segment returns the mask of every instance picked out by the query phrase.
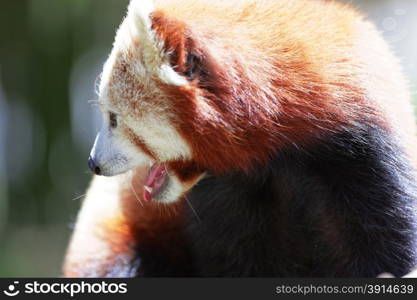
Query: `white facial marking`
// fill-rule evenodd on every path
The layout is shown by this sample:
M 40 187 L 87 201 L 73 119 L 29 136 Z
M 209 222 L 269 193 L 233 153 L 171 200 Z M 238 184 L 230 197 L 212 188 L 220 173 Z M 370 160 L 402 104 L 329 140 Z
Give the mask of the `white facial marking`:
M 121 137 L 115 136 L 107 126 L 103 126 L 96 138 L 95 142 L 90 155 L 94 162 L 101 169 L 101 175 L 107 176 L 111 176 L 123 173 L 137 166 L 145 165 L 151 160 L 147 156 L 128 141 Z
M 170 85 L 183 86 L 188 84 L 187 79 L 176 72 L 169 64 L 169 54 L 164 52 L 163 43 L 152 29 L 150 14 L 154 10 L 152 1 L 146 0 L 132 0 L 129 6 L 127 17 L 121 25 L 117 33 L 112 52 L 104 66 L 99 91 L 99 97 L 103 108 L 104 120 L 103 127 L 97 137 L 91 153 L 95 163 L 100 167 L 102 175 L 111 176 L 122 173 L 139 166 L 149 164 L 151 160 L 123 129 L 110 127 L 108 115 L 110 111 L 115 113 L 118 117 L 118 123 L 138 137 L 155 156 L 158 162 L 163 162 L 191 158 L 191 149 L 174 126 L 175 118 L 171 108 L 173 104 L 154 80 Z M 167 184 L 155 198 L 156 201 L 168 203 L 178 200 L 189 187 L 172 174 L 168 174 Z M 143 186 L 145 190 L 152 194 L 151 187 Z
M 104 66 L 100 88 L 100 101 L 110 107 L 110 97 L 117 99 L 117 109 L 124 118 L 124 122 L 146 145 L 157 157 L 159 161 L 190 158 L 191 154 L 189 147 L 172 124 L 168 116 L 170 109 L 170 103 L 152 80 L 155 76 L 165 83 L 176 86 L 187 85 L 187 79 L 175 72 L 171 66 L 167 63 L 168 59 L 167 54 L 163 53 L 162 42 L 157 38 L 155 33 L 152 29 L 150 15 L 154 9 L 152 1 L 147 0 L 143 1 L 132 0 L 129 6 L 128 14 L 118 31 L 112 52 Z M 112 151 L 121 153 L 113 155 L 126 157 L 132 163 L 143 162 L 144 153 L 138 161 L 129 157 L 135 153 L 129 148 L 133 145 L 120 146 L 121 140 L 108 138 L 108 142 L 112 142 Z M 129 69 L 129 74 L 115 74 L 122 60 Z M 106 144 L 100 147 L 100 153 L 107 153 Z M 148 103 L 147 98 L 156 102 Z M 101 157 L 109 157 L 111 156 L 102 154 Z M 139 86 L 143 86 L 142 90 L 137 90 Z M 106 136 L 104 131 L 101 135 Z M 139 148 L 136 152 L 141 152 Z
M 189 147 L 177 131 L 170 123 L 170 122 L 160 115 L 155 115 L 146 115 L 134 122 L 132 128 L 135 134 L 141 137 L 149 148 L 154 152 L 160 161 L 176 160 L 181 159 L 187 159 L 191 157 L 191 151 Z
M 163 190 L 161 195 L 158 197 L 158 201 L 164 203 L 169 203 L 174 202 L 179 199 L 184 192 L 184 188 L 182 183 L 174 176 L 169 176 L 169 181 L 167 187 Z

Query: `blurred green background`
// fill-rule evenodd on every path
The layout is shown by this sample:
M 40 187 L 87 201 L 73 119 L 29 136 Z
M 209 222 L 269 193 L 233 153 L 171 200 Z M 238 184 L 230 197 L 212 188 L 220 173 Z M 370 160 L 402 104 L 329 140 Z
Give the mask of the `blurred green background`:
M 128 0 L 0 0 L 0 277 L 59 276 L 66 246 L 82 199 L 91 176 L 86 165 L 87 157 L 100 121 L 98 113 L 86 100 L 97 98 L 94 89 L 96 79 L 110 50 L 116 29 L 123 17 Z M 351 2 L 359 6 L 374 20 L 401 60 L 409 78 L 414 97 L 417 78 L 417 0 L 359 0 Z

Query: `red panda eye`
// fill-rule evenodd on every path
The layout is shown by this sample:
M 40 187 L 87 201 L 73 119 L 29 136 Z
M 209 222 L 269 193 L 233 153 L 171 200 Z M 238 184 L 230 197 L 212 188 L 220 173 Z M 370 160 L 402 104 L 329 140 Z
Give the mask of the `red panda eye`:
M 199 58 L 195 55 L 191 53 L 187 56 L 186 66 L 186 70 L 184 71 L 184 75 L 186 76 L 188 80 L 192 81 L 193 80 L 197 77 L 199 69 Z
M 115 113 L 111 112 L 109 114 L 110 127 L 114 129 L 115 128 L 116 128 L 118 124 L 117 121 L 117 115 Z

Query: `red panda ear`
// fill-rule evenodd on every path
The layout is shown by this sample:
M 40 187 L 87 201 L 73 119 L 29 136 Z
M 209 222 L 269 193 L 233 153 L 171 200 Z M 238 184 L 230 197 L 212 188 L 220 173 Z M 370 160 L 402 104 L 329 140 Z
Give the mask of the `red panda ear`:
M 166 15 L 166 13 L 160 10 L 152 11 L 151 18 L 152 28 L 155 32 L 157 36 L 163 43 L 163 51 L 168 54 L 171 67 L 178 73 L 186 77 L 190 81 L 194 80 L 197 76 L 200 60 L 191 31 L 184 22 L 180 21 Z

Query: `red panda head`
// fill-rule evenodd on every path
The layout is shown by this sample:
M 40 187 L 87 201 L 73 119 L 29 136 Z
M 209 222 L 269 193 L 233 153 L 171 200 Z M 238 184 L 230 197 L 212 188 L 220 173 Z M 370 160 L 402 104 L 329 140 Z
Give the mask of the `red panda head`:
M 250 1 L 238 11 L 234 10 L 228 18 L 222 18 L 222 8 L 196 1 L 189 8 L 168 2 L 160 7 L 149 1 L 132 0 L 126 18 L 118 31 L 112 52 L 104 67 L 100 89 L 100 101 L 104 117 L 104 125 L 97 138 L 91 154 L 93 168 L 99 173 L 110 176 L 121 173 L 144 164 L 151 164 L 149 175 L 144 184 L 144 198 L 168 202 L 174 201 L 201 179 L 205 172 L 220 173 L 233 169 L 248 171 L 253 165 L 266 161 L 278 148 L 303 142 L 327 128 L 334 128 L 337 121 L 347 119 L 341 116 L 349 112 L 331 99 L 342 98 L 344 87 L 350 84 L 343 69 L 343 80 L 334 85 L 323 83 L 325 75 L 310 60 L 314 54 L 318 65 L 325 65 L 327 57 L 322 53 L 316 53 L 295 39 L 288 40 L 285 32 L 273 34 L 283 38 L 279 41 L 258 37 L 261 31 L 267 36 L 268 22 L 248 21 L 251 17 L 250 11 L 256 3 Z M 215 22 L 195 15 L 202 12 L 207 16 L 216 18 Z M 351 98 L 353 89 L 350 85 L 345 91 Z

